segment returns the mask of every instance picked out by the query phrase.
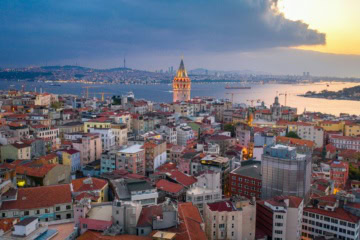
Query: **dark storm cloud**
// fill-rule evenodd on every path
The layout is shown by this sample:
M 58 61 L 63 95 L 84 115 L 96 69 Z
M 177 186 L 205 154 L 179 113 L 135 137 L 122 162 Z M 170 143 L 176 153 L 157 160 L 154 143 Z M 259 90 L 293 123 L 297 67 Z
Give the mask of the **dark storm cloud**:
M 275 1 L 267 0 L 28 0 L 24 1 L 12 0 L 0 0 L 0 65 L 41 63 L 59 60 L 113 57 L 125 54 L 143 54 L 150 50 L 154 52 L 185 51 L 192 51 L 221 52 L 251 50 L 265 48 L 320 44 L 325 44 L 325 35 L 309 28 L 305 23 L 289 20 L 277 12 Z

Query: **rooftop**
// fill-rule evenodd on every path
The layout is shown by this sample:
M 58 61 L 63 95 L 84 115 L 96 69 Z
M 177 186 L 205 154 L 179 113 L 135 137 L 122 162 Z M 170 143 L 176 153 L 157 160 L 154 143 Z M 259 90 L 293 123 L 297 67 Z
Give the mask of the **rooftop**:
M 121 150 L 118 151 L 121 153 L 130 154 L 137 153 L 141 151 L 144 151 L 143 146 L 144 145 L 136 144 L 134 145 L 132 145 Z
M 262 179 L 261 172 L 261 162 L 259 163 L 255 163 L 251 165 L 243 166 L 241 166 L 232 171 L 231 173 L 243 176 L 252 178 L 261 180 Z

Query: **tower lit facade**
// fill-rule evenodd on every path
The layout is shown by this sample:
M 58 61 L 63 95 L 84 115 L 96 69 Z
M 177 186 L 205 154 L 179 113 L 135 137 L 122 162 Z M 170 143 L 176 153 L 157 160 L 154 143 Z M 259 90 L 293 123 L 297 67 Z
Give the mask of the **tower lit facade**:
M 191 81 L 184 66 L 184 63 L 182 58 L 180 64 L 180 65 L 178 70 L 174 78 L 173 83 L 173 102 L 181 101 L 186 101 L 190 100 L 191 86 Z

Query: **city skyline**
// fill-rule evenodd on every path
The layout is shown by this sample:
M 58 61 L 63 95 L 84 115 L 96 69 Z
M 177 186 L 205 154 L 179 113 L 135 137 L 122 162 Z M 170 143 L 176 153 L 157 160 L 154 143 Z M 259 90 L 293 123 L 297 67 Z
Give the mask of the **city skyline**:
M 108 1 L 106 5 L 93 1 L 84 4 L 80 1 L 22 3 L 5 0 L 0 3 L 2 20 L 0 30 L 4 33 L 0 41 L 0 49 L 3 53 L 0 59 L 0 67 L 40 65 L 72 65 L 76 63 L 83 66 L 106 68 L 121 66 L 125 54 L 129 67 L 149 70 L 166 69 L 170 66 L 176 66 L 178 57 L 183 53 L 188 59 L 187 64 L 189 69 L 202 67 L 214 70 L 247 70 L 267 72 L 273 74 L 294 74 L 306 71 L 315 75 L 356 77 L 360 76 L 358 68 L 360 61 L 359 51 L 354 43 L 358 38 L 355 25 L 349 24 L 351 19 L 356 22 L 357 17 L 353 10 L 358 4 L 353 1 L 353 8 L 349 7 L 337 0 L 328 5 L 329 11 L 321 11 L 320 6 L 326 3 L 322 0 L 294 3 L 286 0 L 278 1 L 226 1 L 221 5 L 214 1 L 200 1 L 192 2 L 186 1 L 165 3 L 161 1 L 146 2 L 142 0 L 129 1 Z M 338 24 L 331 28 L 334 19 L 338 20 Z M 335 9 L 342 10 L 341 14 L 335 15 Z

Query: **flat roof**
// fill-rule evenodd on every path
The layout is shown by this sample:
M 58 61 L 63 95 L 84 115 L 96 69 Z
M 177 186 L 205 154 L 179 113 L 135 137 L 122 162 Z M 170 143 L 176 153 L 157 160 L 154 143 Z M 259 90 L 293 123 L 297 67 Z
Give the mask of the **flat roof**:
M 142 151 L 145 150 L 141 147 L 144 146 L 139 144 L 135 144 L 133 145 L 118 151 L 121 153 L 131 153 L 129 154 L 140 152 L 138 151 Z
M 262 179 L 261 174 L 261 163 L 255 163 L 251 165 L 241 166 L 231 172 L 231 173 L 243 176 L 257 179 L 261 180 Z
M 91 209 L 87 214 L 89 219 L 93 219 L 105 221 L 112 221 L 112 205 L 110 204 L 106 205 L 97 205 L 99 206 L 94 205 L 93 204 Z

